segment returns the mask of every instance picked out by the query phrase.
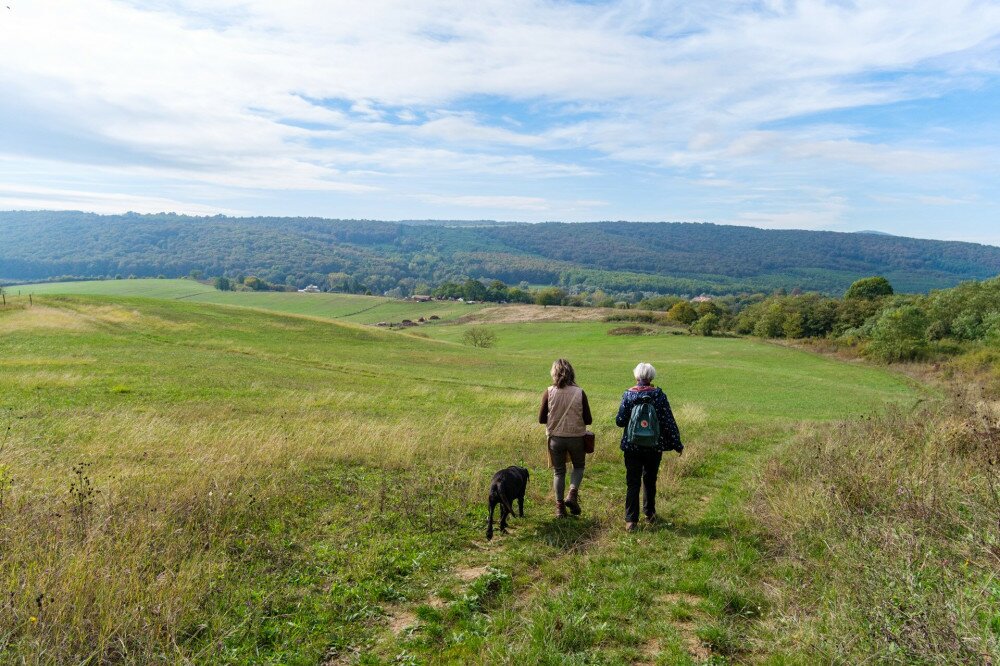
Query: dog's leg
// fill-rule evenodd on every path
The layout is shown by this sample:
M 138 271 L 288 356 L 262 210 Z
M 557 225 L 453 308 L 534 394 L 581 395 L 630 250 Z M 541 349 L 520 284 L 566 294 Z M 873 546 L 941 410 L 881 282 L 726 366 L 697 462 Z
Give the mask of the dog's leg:
M 493 538 L 494 528 L 494 510 L 497 503 L 491 498 L 489 502 L 489 514 L 487 532 L 486 536 L 487 540 L 491 540 Z
M 511 513 L 505 504 L 501 503 L 501 512 L 500 529 L 502 533 L 506 534 L 508 525 L 507 520 L 509 514 Z
M 519 515 L 520 517 L 524 517 L 523 505 L 524 503 L 524 497 L 522 494 L 518 499 L 518 503 Z

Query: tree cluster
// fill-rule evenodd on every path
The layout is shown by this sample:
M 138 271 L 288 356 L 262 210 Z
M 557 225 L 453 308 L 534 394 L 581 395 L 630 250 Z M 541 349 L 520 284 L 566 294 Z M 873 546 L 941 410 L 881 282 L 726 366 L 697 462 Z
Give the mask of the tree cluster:
M 775 295 L 750 304 L 735 315 L 733 327 L 734 332 L 769 338 L 830 338 L 861 346 L 870 357 L 889 362 L 920 359 L 932 352 L 959 348 L 962 343 L 1000 345 L 1000 277 L 982 281 L 969 281 L 951 289 L 933 291 L 926 295 L 897 295 L 884 278 L 870 278 L 858 281 L 849 288 L 843 298 L 827 298 L 817 294 Z

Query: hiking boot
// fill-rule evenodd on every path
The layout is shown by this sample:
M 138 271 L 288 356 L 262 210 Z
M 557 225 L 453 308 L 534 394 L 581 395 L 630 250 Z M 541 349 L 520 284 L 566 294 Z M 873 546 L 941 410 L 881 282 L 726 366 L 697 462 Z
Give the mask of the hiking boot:
M 650 514 L 646 515 L 645 519 L 647 523 L 651 525 L 656 523 L 657 521 L 657 516 L 654 512 L 653 514 Z
M 556 500 L 556 509 L 555 514 L 557 518 L 563 518 L 567 517 L 566 505 L 567 504 L 563 501 Z
M 637 522 L 626 522 L 625 525 L 625 531 L 628 532 L 632 532 L 636 531 L 637 526 Z
M 580 515 L 581 511 L 578 499 L 578 489 L 575 487 L 571 487 L 565 501 L 565 505 L 573 515 Z

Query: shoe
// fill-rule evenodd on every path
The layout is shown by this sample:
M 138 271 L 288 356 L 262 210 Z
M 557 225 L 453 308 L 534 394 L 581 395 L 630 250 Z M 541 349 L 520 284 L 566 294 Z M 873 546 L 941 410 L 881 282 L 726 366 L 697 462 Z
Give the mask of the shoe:
M 654 513 L 646 516 L 645 519 L 648 524 L 655 524 L 657 521 L 657 515 Z
M 625 524 L 625 528 L 626 532 L 632 532 L 636 531 L 637 526 L 637 522 L 626 522 Z
M 578 499 L 578 489 L 575 487 L 571 487 L 565 501 L 565 505 L 573 515 L 580 515 L 581 511 Z
M 555 514 L 557 518 L 563 518 L 567 517 L 566 505 L 567 504 L 563 501 L 556 500 L 556 509 Z

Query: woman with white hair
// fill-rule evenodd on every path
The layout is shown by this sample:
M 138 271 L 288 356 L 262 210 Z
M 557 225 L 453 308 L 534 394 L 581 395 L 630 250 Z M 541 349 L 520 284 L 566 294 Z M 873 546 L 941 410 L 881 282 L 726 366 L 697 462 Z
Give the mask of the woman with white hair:
M 552 385 L 543 393 L 538 422 L 546 425 L 550 462 L 554 470 L 553 484 L 556 503 L 556 517 L 566 517 L 568 508 L 574 516 L 581 513 L 578 493 L 583 476 L 586 456 L 584 438 L 587 428 L 593 421 L 586 393 L 576 384 L 574 368 L 566 359 L 556 359 L 551 368 Z M 566 462 L 568 457 L 572 462 L 571 482 L 568 495 L 565 490 Z
M 624 428 L 620 447 L 624 454 L 626 473 L 625 527 L 627 531 L 635 531 L 639 518 L 639 499 L 640 485 L 643 490 L 643 509 L 647 522 L 652 523 L 656 520 L 655 500 L 657 475 L 663 452 L 673 450 L 680 454 L 683 450 L 679 430 L 666 395 L 660 388 L 653 386 L 652 382 L 656 375 L 656 370 L 651 364 L 643 362 L 636 366 L 633 373 L 637 385 L 624 392 L 615 423 L 620 427 Z

